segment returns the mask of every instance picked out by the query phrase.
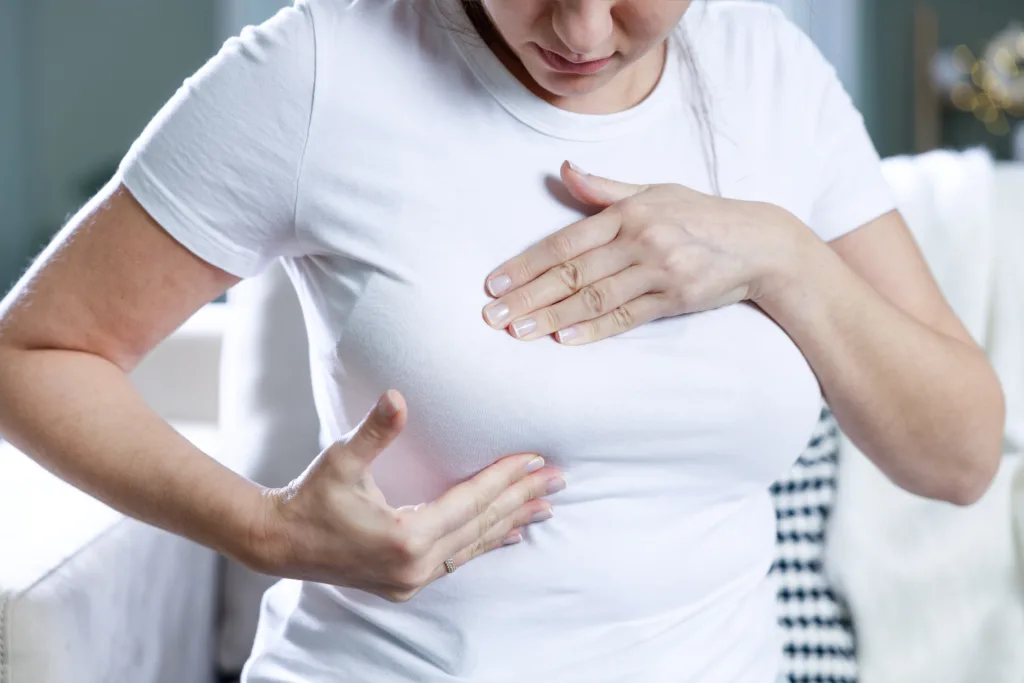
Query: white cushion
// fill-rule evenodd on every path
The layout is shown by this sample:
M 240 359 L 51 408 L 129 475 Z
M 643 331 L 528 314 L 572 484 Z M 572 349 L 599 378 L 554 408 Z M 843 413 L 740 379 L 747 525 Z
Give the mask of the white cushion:
M 219 367 L 225 322 L 225 304 L 209 304 L 198 311 L 177 330 L 152 350 L 135 369 L 131 376 L 133 383 L 149 406 L 169 421 L 216 423 L 218 419 L 219 399 Z
M 914 496 L 892 484 L 843 432 L 837 502 L 830 529 L 827 557 L 828 572 L 851 608 L 858 639 L 861 683 L 924 681 L 931 683 L 1020 683 L 1024 664 L 1024 574 L 1014 545 L 1013 506 L 1021 503 L 1021 456 L 1009 437 L 998 477 L 981 501 L 967 509 Z M 1010 398 L 1019 395 L 1024 339 L 1021 330 L 1020 288 L 1011 283 L 1023 255 L 1007 236 L 1020 234 L 1019 216 L 1005 213 L 1003 192 L 1024 195 L 1024 186 L 1005 185 L 986 154 L 973 151 L 962 153 L 943 150 L 916 157 L 885 160 L 885 171 L 896 192 L 899 205 L 944 294 L 975 339 L 984 345 Z M 1007 400 L 1008 411 L 1015 413 L 1021 401 Z M 1008 426 L 1018 421 L 1009 415 Z
M 204 683 L 213 679 L 213 630 L 216 605 L 216 554 L 206 548 L 128 518 L 63 482 L 6 443 L 0 446 L 0 683 L 108 683 L 113 681 L 137 683 Z M 217 452 L 218 431 L 214 424 L 177 424 L 179 431 L 206 452 Z

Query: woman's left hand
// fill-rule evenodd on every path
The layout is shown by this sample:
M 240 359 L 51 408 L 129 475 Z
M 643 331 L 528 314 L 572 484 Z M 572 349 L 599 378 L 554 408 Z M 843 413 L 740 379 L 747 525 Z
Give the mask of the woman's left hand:
M 748 299 L 755 303 L 796 267 L 796 247 L 807 227 L 788 212 L 771 204 L 714 197 L 676 184 L 633 185 L 583 173 L 564 163 L 561 170 L 563 180 L 576 199 L 605 209 L 554 233 L 502 265 L 487 278 L 487 291 L 501 298 L 484 308 L 484 319 L 496 329 L 511 327 L 512 335 L 529 341 L 554 332 L 559 342 L 571 344 L 588 343 L 618 334 L 659 318 L 712 309 Z

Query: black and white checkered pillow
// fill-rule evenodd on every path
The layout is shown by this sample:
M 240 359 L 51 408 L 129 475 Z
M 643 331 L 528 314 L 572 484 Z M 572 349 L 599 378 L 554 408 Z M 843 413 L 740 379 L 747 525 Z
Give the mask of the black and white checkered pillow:
M 824 559 L 827 525 L 835 500 L 839 450 L 838 426 L 828 406 L 824 406 L 811 439 L 790 473 L 771 487 L 777 517 L 777 556 L 772 570 L 779 585 L 777 597 L 779 624 L 782 629 L 784 657 L 780 680 L 790 683 L 858 683 L 855 636 L 848 608 L 834 593 L 824 572 Z

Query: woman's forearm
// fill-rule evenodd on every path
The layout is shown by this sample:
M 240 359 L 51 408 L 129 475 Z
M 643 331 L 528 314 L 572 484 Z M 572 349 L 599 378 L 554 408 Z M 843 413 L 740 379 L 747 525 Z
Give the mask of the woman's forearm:
M 795 263 L 757 303 L 784 328 L 805 355 L 819 379 L 826 401 L 851 440 L 897 484 L 916 494 L 962 504 L 972 503 L 984 493 L 999 465 L 1005 416 L 1004 398 L 999 381 L 984 355 L 977 348 L 927 327 L 879 294 L 824 242 L 812 235 L 800 242 Z
M 262 494 L 261 488 L 216 462 L 185 439 L 146 405 L 124 372 L 114 364 L 94 354 L 64 350 L 28 350 L 0 347 L 0 435 L 58 476 L 127 515 L 188 538 L 247 563 L 253 563 L 254 539 L 250 537 Z

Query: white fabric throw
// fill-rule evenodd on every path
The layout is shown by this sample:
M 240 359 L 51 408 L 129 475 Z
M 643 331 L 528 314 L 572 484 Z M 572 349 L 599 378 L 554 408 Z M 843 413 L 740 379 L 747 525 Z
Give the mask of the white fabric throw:
M 1002 469 L 987 495 L 974 506 L 963 508 L 914 496 L 893 485 L 845 435 L 841 435 L 839 491 L 827 549 L 827 569 L 850 606 L 856 627 L 862 683 L 899 683 L 907 680 L 934 683 L 1020 683 L 1024 678 L 1024 577 L 1014 537 L 1014 478 L 1019 470 L 1021 355 L 1024 350 L 1021 314 L 1024 290 L 1012 265 L 1021 262 L 1020 235 L 1024 225 L 1001 213 L 994 198 L 995 167 L 988 153 L 974 150 L 966 152 L 938 151 L 915 157 L 899 157 L 884 161 L 885 174 L 896 193 L 898 204 L 944 293 L 973 336 L 985 347 L 1001 377 L 1008 400 L 1008 429 Z M 1018 511 L 1024 502 L 1018 491 Z

